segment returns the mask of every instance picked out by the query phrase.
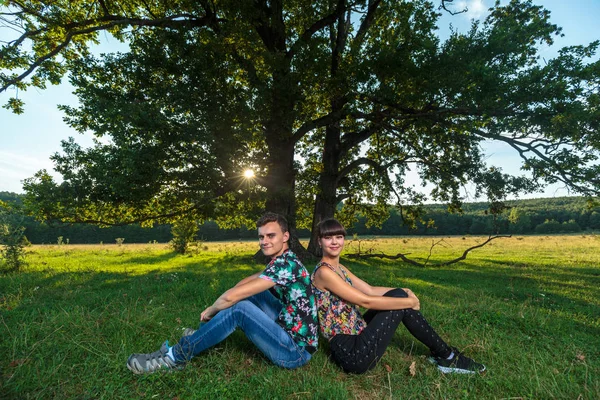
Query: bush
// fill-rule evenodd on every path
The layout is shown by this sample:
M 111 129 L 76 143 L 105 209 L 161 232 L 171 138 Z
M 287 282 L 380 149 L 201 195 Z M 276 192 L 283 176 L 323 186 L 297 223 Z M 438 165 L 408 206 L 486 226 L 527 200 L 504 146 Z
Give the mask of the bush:
M 567 222 L 563 222 L 562 227 L 562 231 L 568 233 L 577 232 L 581 231 L 581 229 L 579 225 L 575 220 L 572 219 Z
M 25 236 L 25 228 L 23 225 L 24 216 L 16 209 L 0 201 L 0 246 L 4 246 L 0 251 L 0 258 L 4 259 L 5 266 L 2 268 L 3 272 L 19 271 L 25 263 L 25 248 L 29 242 Z
M 589 218 L 589 228 L 594 229 L 600 229 L 600 213 L 599 213 L 595 211 L 593 212 L 592 212 Z
M 187 219 L 180 219 L 173 224 L 172 228 L 172 232 L 173 238 L 170 243 L 170 244 L 174 251 L 181 254 L 185 254 L 187 252 L 189 244 L 195 240 L 195 236 L 198 230 L 198 226 L 196 221 L 192 221 Z
M 540 224 L 535 227 L 535 232 L 539 234 L 556 233 L 558 233 L 562 231 L 562 224 L 554 220 L 549 220 L 547 219 L 544 223 Z
M 531 232 L 531 226 L 532 224 L 531 217 L 529 214 L 518 207 L 511 208 L 510 214 L 508 218 L 509 222 L 509 231 L 512 233 L 526 233 Z

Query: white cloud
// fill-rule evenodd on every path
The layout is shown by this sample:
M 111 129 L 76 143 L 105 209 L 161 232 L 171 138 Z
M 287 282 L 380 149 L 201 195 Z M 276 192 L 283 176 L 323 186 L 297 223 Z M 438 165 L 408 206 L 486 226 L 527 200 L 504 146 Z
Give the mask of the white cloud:
M 17 153 L 4 151 L 0 151 L 0 166 L 14 170 L 26 170 L 28 171 L 33 169 L 36 170 L 44 168 L 52 167 L 52 162 L 48 159 L 33 158 L 33 157 Z
M 462 10 L 466 8 L 468 11 L 464 15 L 469 19 L 479 19 L 483 17 L 487 14 L 489 6 L 486 5 L 484 0 L 462 0 L 457 2 L 456 1 L 456 6 L 455 10 Z
M 469 9 L 469 14 L 471 14 L 472 18 L 478 19 L 482 17 L 487 13 L 488 7 L 485 5 L 483 0 L 473 0 L 470 2 Z
M 32 176 L 38 171 L 46 168 L 51 175 L 56 175 L 52 169 L 53 165 L 51 160 L 42 158 L 35 158 L 14 152 L 0 151 L 0 191 L 22 192 L 22 186 L 21 181 Z

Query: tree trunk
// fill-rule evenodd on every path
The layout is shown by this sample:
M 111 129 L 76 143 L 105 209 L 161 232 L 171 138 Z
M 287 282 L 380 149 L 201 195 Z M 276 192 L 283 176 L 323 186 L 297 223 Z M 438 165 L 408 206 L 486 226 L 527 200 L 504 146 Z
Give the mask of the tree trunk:
M 337 190 L 339 183 L 339 174 L 341 143 L 341 133 L 340 122 L 326 126 L 326 134 L 323 154 L 322 158 L 323 170 L 320 175 L 318 191 L 315 201 L 310 241 L 308 247 L 308 252 L 318 257 L 323 254 L 318 244 L 317 227 L 322 220 L 334 217 L 338 202 L 337 197 Z M 348 37 L 348 30 L 350 26 L 350 14 L 338 16 L 336 28 L 330 30 L 330 44 L 332 52 L 330 71 L 332 79 L 338 79 L 340 63 Z M 335 113 L 340 112 L 346 103 L 343 93 L 332 92 L 330 99 L 331 111 Z M 343 7 L 343 1 L 338 0 L 338 7 Z
M 288 220 L 290 236 L 289 245 L 291 250 L 295 252 L 302 261 L 309 260 L 310 255 L 299 241 L 296 229 L 296 218 L 295 189 L 296 171 L 293 165 L 294 151 L 294 147 L 293 143 L 281 143 L 281 146 L 269 146 L 270 151 L 269 160 L 269 171 L 264 181 L 264 185 L 267 190 L 267 198 L 265 206 L 265 211 L 274 212 L 284 216 Z M 264 256 L 260 250 L 255 255 L 255 260 L 262 262 L 266 260 Z
M 297 99 L 297 83 L 290 78 L 289 65 L 273 73 L 273 84 L 270 116 L 265 122 L 265 137 L 269 153 L 268 158 L 268 172 L 263 184 L 267 191 L 267 197 L 265 211 L 274 212 L 285 216 L 289 223 L 290 237 L 289 246 L 291 250 L 295 252 L 302 261 L 308 260 L 310 255 L 299 241 L 296 229 L 296 208 L 295 195 L 296 171 L 294 164 L 295 147 L 296 143 L 293 134 L 294 109 Z M 264 257 L 260 251 L 254 257 L 259 260 L 264 261 Z
M 322 161 L 323 165 L 323 170 L 320 176 L 319 183 L 319 191 L 316 197 L 311 230 L 311 238 L 308 247 L 308 252 L 317 257 L 322 256 L 321 249 L 318 244 L 317 227 L 320 222 L 325 219 L 334 217 L 336 208 L 338 203 L 337 198 L 337 192 L 339 171 L 340 159 L 340 130 L 339 125 L 333 125 L 326 128 L 326 135 Z
M 286 147 L 276 152 L 270 156 L 267 190 L 268 196 L 266 203 L 266 210 L 278 213 L 285 216 L 288 221 L 290 233 L 289 247 L 293 251 L 303 260 L 308 256 L 306 250 L 299 241 L 296 229 L 296 214 L 295 193 L 296 171 L 293 164 L 294 158 L 294 144 L 290 143 Z

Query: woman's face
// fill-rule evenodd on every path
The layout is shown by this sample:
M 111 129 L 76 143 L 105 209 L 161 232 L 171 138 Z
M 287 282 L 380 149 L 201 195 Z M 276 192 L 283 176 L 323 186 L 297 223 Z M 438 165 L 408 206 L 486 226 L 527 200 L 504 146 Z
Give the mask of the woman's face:
M 323 251 L 323 256 L 334 257 L 338 257 L 343 249 L 344 245 L 344 241 L 345 239 L 343 235 L 332 235 L 330 236 L 325 236 L 320 239 L 319 242 Z

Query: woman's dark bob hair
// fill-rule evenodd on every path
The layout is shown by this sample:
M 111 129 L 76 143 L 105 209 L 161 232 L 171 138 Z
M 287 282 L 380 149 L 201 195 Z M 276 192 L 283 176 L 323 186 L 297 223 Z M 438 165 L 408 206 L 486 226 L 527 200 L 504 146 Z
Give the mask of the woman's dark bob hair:
M 318 226 L 318 237 L 321 238 L 328 236 L 344 235 L 344 238 L 347 234 L 345 229 L 340 222 L 335 219 L 331 218 L 332 219 L 326 219 L 320 222 Z

